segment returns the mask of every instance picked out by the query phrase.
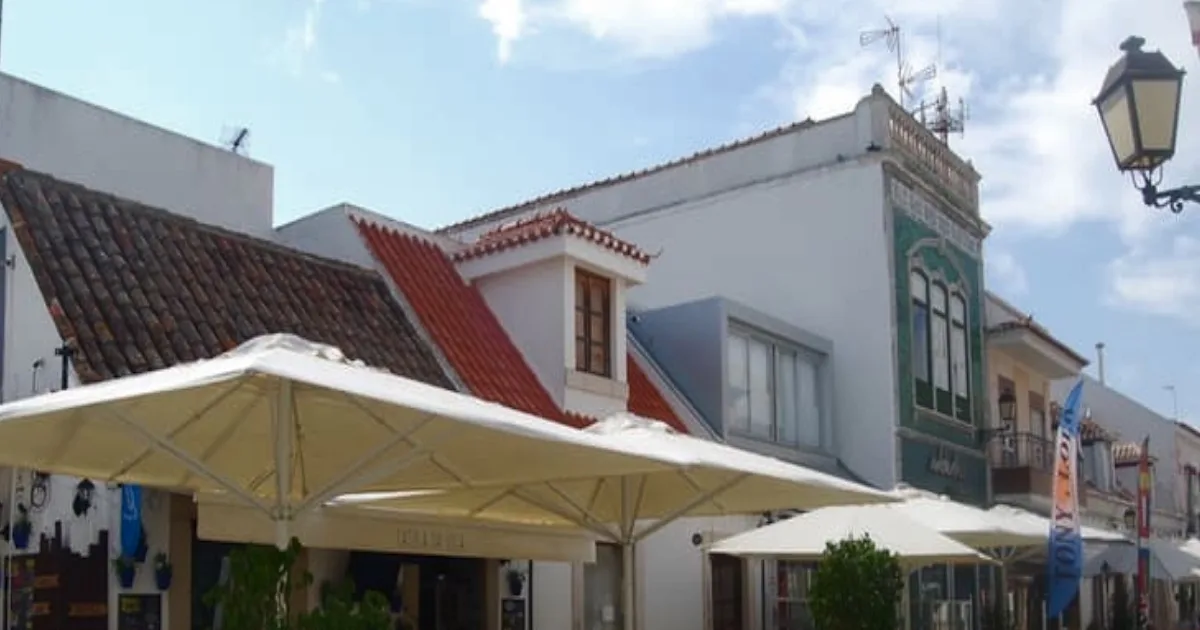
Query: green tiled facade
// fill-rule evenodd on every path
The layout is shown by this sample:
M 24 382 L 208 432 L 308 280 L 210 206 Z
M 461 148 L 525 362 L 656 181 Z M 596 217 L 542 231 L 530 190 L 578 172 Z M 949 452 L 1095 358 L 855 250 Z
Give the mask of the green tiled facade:
M 977 252 L 968 251 L 959 244 L 971 240 L 961 228 L 949 238 L 952 220 L 937 216 L 931 204 L 925 203 L 919 212 L 913 212 L 913 198 L 900 199 L 894 194 L 889 196 L 892 202 L 894 272 L 897 326 L 897 377 L 900 431 L 898 435 L 901 480 L 911 485 L 979 504 L 986 503 L 989 472 L 978 429 L 985 426 L 986 402 L 983 316 L 984 300 L 982 263 Z M 912 366 L 913 329 L 910 270 L 916 265 L 928 273 L 942 276 L 948 284 L 958 284 L 966 305 L 966 330 L 969 398 L 956 418 L 918 405 Z M 937 224 L 941 229 L 935 230 L 930 224 Z

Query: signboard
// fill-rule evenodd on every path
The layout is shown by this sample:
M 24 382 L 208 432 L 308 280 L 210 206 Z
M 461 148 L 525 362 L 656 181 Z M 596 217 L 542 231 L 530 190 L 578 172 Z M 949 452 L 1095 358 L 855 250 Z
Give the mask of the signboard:
M 162 630 L 162 594 L 154 594 L 121 594 L 118 599 L 117 630 Z
M 501 617 L 500 630 L 527 630 L 527 623 L 526 600 L 523 598 L 510 597 L 501 599 Z
M 945 448 L 937 448 L 929 457 L 927 468 L 930 473 L 943 477 L 957 481 L 961 481 L 965 480 L 965 474 L 962 469 L 957 457 L 953 451 Z

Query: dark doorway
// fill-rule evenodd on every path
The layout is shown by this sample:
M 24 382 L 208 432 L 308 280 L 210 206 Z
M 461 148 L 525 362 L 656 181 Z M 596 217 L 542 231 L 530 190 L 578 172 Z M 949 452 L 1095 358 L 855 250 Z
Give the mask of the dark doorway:
M 730 556 L 715 554 L 710 556 L 711 576 L 711 601 L 713 630 L 742 630 L 744 615 L 744 564 L 741 559 Z
M 487 605 L 486 586 L 486 561 L 480 559 L 428 556 L 399 555 L 369 552 L 352 552 L 347 567 L 347 576 L 353 580 L 360 595 L 369 589 L 379 592 L 391 601 L 394 614 L 405 619 L 396 627 L 416 630 L 486 630 L 486 614 L 491 608 Z

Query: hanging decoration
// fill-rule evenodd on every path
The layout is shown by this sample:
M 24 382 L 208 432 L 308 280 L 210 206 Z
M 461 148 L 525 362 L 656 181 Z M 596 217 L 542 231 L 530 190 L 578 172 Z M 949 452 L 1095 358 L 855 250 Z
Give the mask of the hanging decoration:
M 35 512 L 39 512 L 46 507 L 49 502 L 51 493 L 50 474 L 38 471 L 34 471 L 30 491 L 30 508 Z
M 89 479 L 85 478 L 78 483 L 76 487 L 75 496 L 72 503 L 72 509 L 76 517 L 83 517 L 90 510 L 94 503 L 95 484 Z
M 123 556 L 135 557 L 143 538 L 142 515 L 142 487 L 134 484 L 123 484 L 121 489 L 120 549 Z

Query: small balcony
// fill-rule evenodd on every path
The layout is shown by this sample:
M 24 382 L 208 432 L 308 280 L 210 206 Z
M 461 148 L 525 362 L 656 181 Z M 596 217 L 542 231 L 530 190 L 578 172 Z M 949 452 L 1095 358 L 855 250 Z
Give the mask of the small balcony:
M 992 492 L 997 497 L 1026 497 L 1030 500 L 1020 502 L 1040 505 L 1048 503 L 1052 489 L 1054 458 L 1054 444 L 1052 439 L 1028 433 L 1009 433 L 995 436 L 988 445 L 988 456 L 992 479 Z M 1080 503 L 1085 504 L 1085 493 L 1079 492 Z M 1080 488 L 1084 486 L 1080 474 Z

